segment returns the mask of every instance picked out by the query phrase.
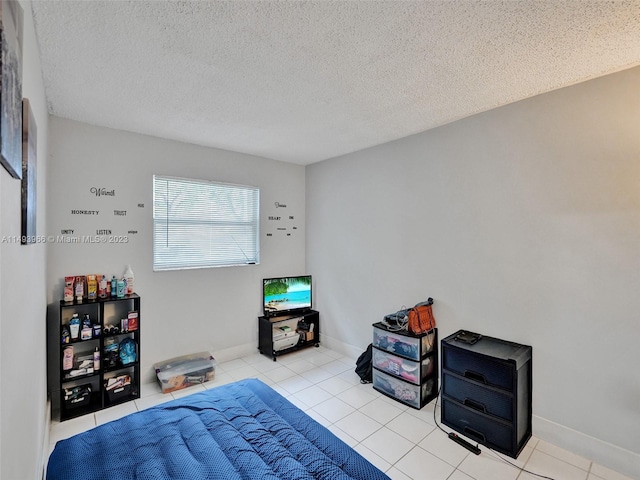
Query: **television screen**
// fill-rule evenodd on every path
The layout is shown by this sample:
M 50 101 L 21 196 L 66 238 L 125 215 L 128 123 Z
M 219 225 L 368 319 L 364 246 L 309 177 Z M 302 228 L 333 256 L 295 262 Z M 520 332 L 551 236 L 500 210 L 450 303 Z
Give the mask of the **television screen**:
M 264 316 L 271 316 L 298 312 L 312 308 L 312 279 L 311 275 L 300 276 L 263 279 Z

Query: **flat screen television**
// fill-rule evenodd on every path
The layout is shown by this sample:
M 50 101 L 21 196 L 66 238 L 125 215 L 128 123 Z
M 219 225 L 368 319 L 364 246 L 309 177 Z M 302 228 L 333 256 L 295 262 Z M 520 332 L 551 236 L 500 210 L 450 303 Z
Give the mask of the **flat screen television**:
M 264 317 L 277 316 L 291 314 L 301 313 L 312 308 L 312 278 L 310 274 L 303 276 L 295 276 L 263 279 L 263 295 Z

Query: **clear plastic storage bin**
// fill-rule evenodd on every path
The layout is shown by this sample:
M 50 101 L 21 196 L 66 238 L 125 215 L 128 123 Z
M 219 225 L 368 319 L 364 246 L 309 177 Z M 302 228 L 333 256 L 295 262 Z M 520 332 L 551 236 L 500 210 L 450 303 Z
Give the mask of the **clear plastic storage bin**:
M 401 358 L 395 355 L 386 353 L 377 349 L 373 349 L 373 366 L 380 370 L 415 384 L 418 384 L 432 374 L 434 370 L 434 358 L 428 357 L 419 362 Z
M 434 347 L 435 335 L 433 331 L 423 336 L 415 336 L 406 332 L 400 333 L 391 332 L 382 327 L 382 324 L 375 324 L 373 330 L 373 345 L 382 350 L 414 360 L 419 360 L 424 356 L 432 351 Z
M 213 356 L 208 352 L 201 352 L 195 354 L 185 355 L 154 364 L 154 368 L 163 393 L 167 393 L 188 387 L 194 385 L 203 383 L 214 379 L 216 362 Z
M 392 397 L 414 408 L 420 409 L 426 400 L 432 393 L 434 383 L 433 380 L 429 380 L 420 385 L 415 385 L 393 377 L 373 368 L 373 384 L 375 389 Z

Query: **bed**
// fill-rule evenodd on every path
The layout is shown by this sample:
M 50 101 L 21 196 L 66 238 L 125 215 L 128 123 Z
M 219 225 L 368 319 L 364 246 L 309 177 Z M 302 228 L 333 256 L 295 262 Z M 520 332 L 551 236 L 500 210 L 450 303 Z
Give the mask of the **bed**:
M 52 480 L 160 479 L 164 480 L 231 479 L 360 479 L 373 480 L 389 478 L 336 436 L 268 386 L 257 379 L 247 379 L 165 403 L 105 424 L 57 443 L 49 459 L 46 478 Z

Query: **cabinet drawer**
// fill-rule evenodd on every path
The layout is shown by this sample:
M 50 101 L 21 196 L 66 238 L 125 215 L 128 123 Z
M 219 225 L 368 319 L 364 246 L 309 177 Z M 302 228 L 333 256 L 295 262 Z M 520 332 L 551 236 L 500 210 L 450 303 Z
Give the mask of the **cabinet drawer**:
M 442 390 L 444 395 L 472 409 L 485 413 L 496 416 L 508 421 L 513 421 L 513 396 L 478 385 L 465 379 L 444 371 L 442 373 Z
M 434 380 L 429 380 L 420 385 L 411 384 L 384 373 L 374 368 L 373 371 L 373 384 L 374 388 L 393 397 L 401 402 L 418 409 L 422 407 L 424 400 L 431 395 L 434 389 Z
M 434 361 L 432 357 L 428 357 L 420 361 L 415 361 L 404 359 L 392 354 L 373 348 L 373 366 L 387 373 L 408 381 L 414 384 L 418 384 L 432 374 L 434 370 Z
M 500 451 L 511 451 L 514 440 L 514 432 L 512 426 L 503 422 L 489 418 L 485 415 L 458 404 L 446 398 L 442 398 L 442 422 L 446 425 L 461 433 L 474 441 L 493 447 Z
M 433 350 L 435 346 L 435 330 L 423 336 L 415 336 L 403 335 L 398 333 L 390 332 L 382 328 L 379 328 L 374 325 L 373 332 L 373 345 L 379 349 L 417 361 Z
M 469 351 L 452 348 L 443 344 L 442 355 L 442 368 L 453 372 L 470 379 L 489 385 L 512 391 L 514 386 L 513 382 L 514 372 L 514 368 L 509 364 L 493 360 L 484 356 Z

